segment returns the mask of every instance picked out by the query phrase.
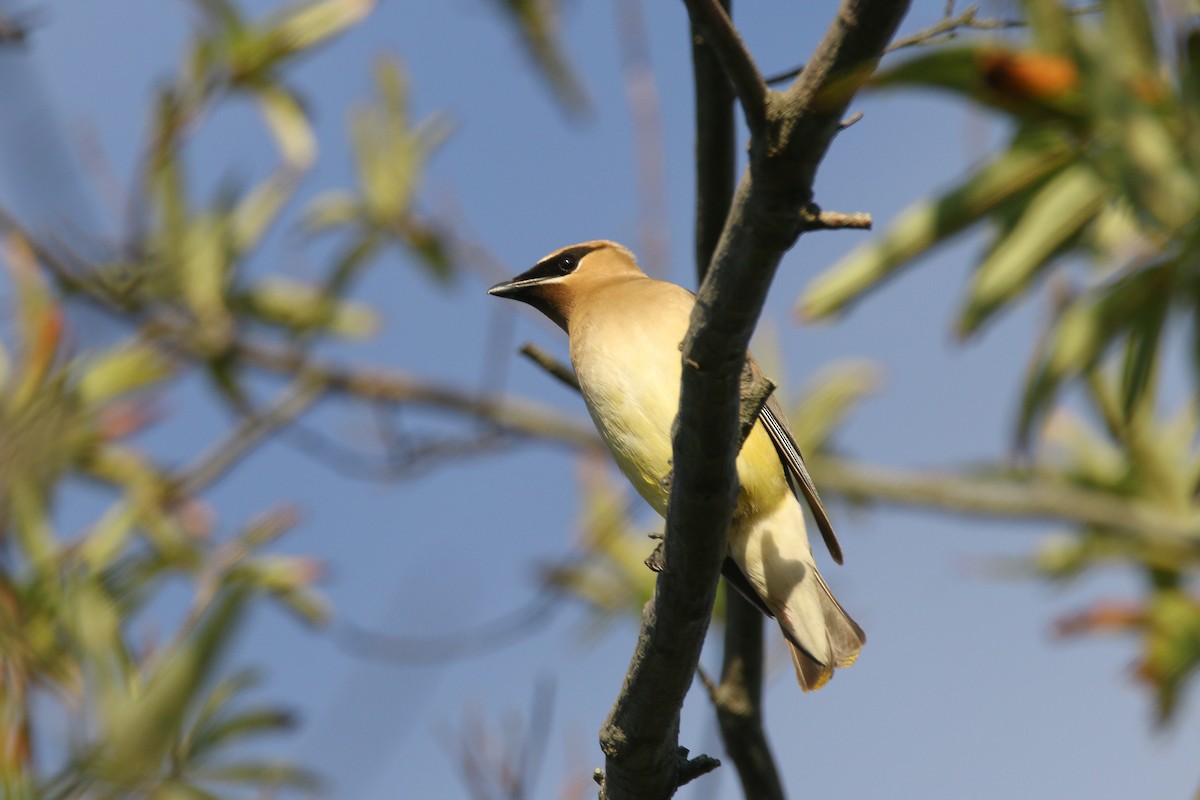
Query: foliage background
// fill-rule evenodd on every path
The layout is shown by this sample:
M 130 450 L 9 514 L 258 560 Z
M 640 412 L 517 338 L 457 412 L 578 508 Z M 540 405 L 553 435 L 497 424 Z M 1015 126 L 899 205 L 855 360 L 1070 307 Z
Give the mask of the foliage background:
M 578 459 L 560 447 L 533 444 L 382 483 L 350 479 L 315 462 L 283 436 L 204 496 L 220 514 L 222 536 L 276 501 L 299 501 L 303 521 L 277 548 L 320 557 L 336 621 L 327 635 L 315 635 L 274 610 L 253 613 L 229 664 L 262 663 L 267 680 L 255 697 L 294 705 L 305 724 L 281 748 L 331 779 L 336 797 L 438 796 L 459 790 L 459 745 L 480 718 L 497 731 L 508 714 L 525 718 L 539 686 L 554 685 L 553 727 L 535 795 L 552 795 L 569 775 L 586 775 L 597 762 L 594 736 L 624 673 L 634 627 L 626 620 L 594 634 L 594 617 L 571 600 L 532 638 L 475 659 L 403 667 L 366 663 L 338 644 L 343 622 L 423 637 L 473 630 L 528 602 L 540 566 L 570 555 L 580 509 Z M 1025 556 L 1051 526 L 979 521 L 888 510 L 851 513 L 838 504 L 848 566 L 829 570 L 839 596 L 869 631 L 870 647 L 824 692 L 801 698 L 778 651 L 766 716 L 786 782 L 798 794 L 975 796 L 1177 796 L 1193 790 L 1200 729 L 1184 707 L 1174 728 L 1152 732 L 1152 702 L 1129 678 L 1135 647 L 1121 637 L 1063 644 L 1050 637 L 1052 619 L 1099 597 L 1136 595 L 1139 578 L 1115 569 L 1067 585 L 995 580 L 994 556 Z M 353 182 L 345 122 L 349 108 L 369 94 L 372 62 L 382 51 L 399 54 L 409 78 L 414 117 L 446 112 L 455 133 L 428 164 L 421 194 L 425 209 L 459 222 L 500 261 L 470 264 L 447 286 L 429 280 L 415 261 L 391 251 L 354 294 L 377 308 L 386 324 L 377 338 L 326 351 L 473 388 L 505 387 L 584 417 L 577 399 L 525 362 L 496 356 L 529 338 L 564 354 L 559 333 L 525 315 L 486 299 L 481 289 L 563 244 L 603 235 L 643 251 L 634 127 L 622 78 L 617 5 L 572 3 L 563 12 L 562 41 L 590 96 L 591 114 L 565 120 L 494 7 L 477 0 L 422 5 L 382 4 L 368 22 L 302 62 L 290 76 L 312 111 L 321 156 L 300 190 L 301 200 Z M 838 450 L 889 464 L 923 467 L 985 460 L 1007 449 L 1027 358 L 1044 311 L 1032 302 L 1009 312 L 981 340 L 963 348 L 951 341 L 956 308 L 980 242 L 960 242 L 864 302 L 838 327 L 795 329 L 788 314 L 807 281 L 865 236 L 856 232 L 807 235 L 781 268 L 770 306 L 781 364 L 775 371 L 793 393 L 816 369 L 849 355 L 878 362 L 887 376 L 883 393 L 861 406 L 837 435 Z M 28 50 L 0 50 L 0 105 L 21 111 L 0 116 L 0 196 L 32 226 L 62 224 L 99 236 L 112 233 L 112 188 L 97 161 L 127 185 L 140 152 L 153 87 L 174 71 L 189 29 L 185 6 L 146 1 L 120 4 L 52 3 Z M 841 136 L 819 174 L 818 199 L 826 208 L 871 211 L 882 226 L 913 199 L 953 179 L 1004 138 L 998 119 L 943 96 L 893 93 L 860 97 L 864 120 Z M 692 97 L 683 6 L 646 4 L 648 50 L 662 109 L 669 276 L 690 284 Z M 264 177 L 276 154 L 249 104 L 238 101 L 214 115 L 187 154 L 199 196 L 208 197 L 230 175 L 249 183 Z M 765 71 L 790 67 L 811 50 L 832 9 L 778 2 L 740 10 L 738 24 Z M 169 417 L 144 436 L 146 446 L 170 461 L 200 450 L 227 426 L 227 417 L 193 376 L 159 400 Z M 312 277 L 335 246 L 325 239 L 305 250 L 293 227 L 274 231 L 253 268 Z M 370 416 L 337 401 L 322 404 L 304 423 L 370 446 L 376 434 Z M 86 526 L 103 506 L 87 487 L 74 487 L 59 508 L 63 531 Z M 708 707 L 698 693 L 685 713 L 684 741 L 711 752 L 718 749 Z M 78 348 L 115 341 L 123 330 L 86 313 L 72 321 Z M 191 590 L 180 582 L 149 613 L 166 629 L 183 615 Z M 684 796 L 733 796 L 731 775 L 687 786 Z M 408 430 L 448 430 L 444 415 L 404 414 Z M 1186 395 L 1187 375 L 1164 373 L 1166 406 Z M 937 20 L 941 3 L 917 4 L 905 30 Z M 79 157 L 80 138 L 103 155 Z M 248 3 L 253 16 L 271 4 Z

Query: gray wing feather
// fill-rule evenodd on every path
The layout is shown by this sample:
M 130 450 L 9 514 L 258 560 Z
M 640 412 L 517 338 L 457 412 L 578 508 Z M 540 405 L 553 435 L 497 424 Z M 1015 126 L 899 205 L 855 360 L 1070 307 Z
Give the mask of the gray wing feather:
M 776 398 L 772 396 L 762 408 L 759 415 L 784 465 L 793 493 L 804 498 L 811 511 L 832 558 L 838 564 L 843 563 L 843 553 L 827 513 L 808 471 L 802 455 Z

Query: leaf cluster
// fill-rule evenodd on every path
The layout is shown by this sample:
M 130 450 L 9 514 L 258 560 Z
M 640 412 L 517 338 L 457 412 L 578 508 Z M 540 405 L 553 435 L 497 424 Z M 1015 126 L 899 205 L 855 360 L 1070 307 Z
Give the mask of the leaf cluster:
M 1189 591 L 1200 565 L 1199 505 L 1200 470 L 1194 394 L 1173 417 L 1162 417 L 1156 381 L 1168 331 L 1184 329 L 1200 343 L 1200 34 L 1188 21 L 1163 19 L 1158 5 L 1137 0 L 1105 0 L 1085 13 L 1064 3 L 1033 0 L 1024 4 L 1029 31 L 1020 39 L 977 38 L 928 51 L 882 71 L 870 81 L 879 90 L 934 88 L 988 109 L 1010 122 L 1008 144 L 939 196 L 911 206 L 880 236 L 855 250 L 813 281 L 798 303 L 801 315 L 816 319 L 841 312 L 940 244 L 972 230 L 986 235 L 983 253 L 971 274 L 956 322 L 957 333 L 968 338 L 1054 277 L 1051 319 L 1032 357 L 1017 416 L 1016 441 L 1026 451 L 1036 438 L 1044 446 L 1027 468 L 996 467 L 978 480 L 1025 486 L 1049 496 L 1059 490 L 1085 490 L 1122 510 L 1125 519 L 1108 524 L 1080 523 L 1069 538 L 1053 540 L 1030 561 L 1035 574 L 1062 579 L 1105 564 L 1131 565 L 1146 577 L 1146 599 L 1114 626 L 1111 615 L 1083 616 L 1067 627 L 1072 633 L 1118 628 L 1139 633 L 1142 643 L 1137 673 L 1154 691 L 1160 721 L 1174 713 L 1179 689 L 1200 668 L 1200 606 Z M 1063 405 L 1062 391 L 1075 384 L 1097 427 Z M 1200 379 L 1200 349 L 1192 348 L 1192 372 Z

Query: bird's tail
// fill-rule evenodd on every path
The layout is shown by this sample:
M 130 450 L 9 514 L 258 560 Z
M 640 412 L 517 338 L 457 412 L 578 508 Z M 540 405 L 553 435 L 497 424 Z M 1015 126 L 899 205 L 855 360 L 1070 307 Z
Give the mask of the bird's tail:
M 863 630 L 845 611 L 836 600 L 814 564 L 805 565 L 809 574 L 795 584 L 786 604 L 786 610 L 778 615 L 780 625 L 787 640 L 800 685 L 804 692 L 816 690 L 829 681 L 835 668 L 846 667 L 855 661 L 866 640 Z

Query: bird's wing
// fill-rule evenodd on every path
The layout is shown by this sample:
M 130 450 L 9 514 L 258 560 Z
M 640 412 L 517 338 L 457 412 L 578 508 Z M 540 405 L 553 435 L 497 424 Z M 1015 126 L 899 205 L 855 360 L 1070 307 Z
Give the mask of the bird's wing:
M 838 564 L 843 563 L 843 553 L 823 503 L 807 470 L 805 462 L 777 399 L 772 395 L 759 411 L 759 418 L 767 431 L 785 468 L 789 483 L 797 497 L 802 495 L 811 511 L 832 558 Z M 756 376 L 761 375 L 761 370 L 752 357 L 747 356 L 747 368 Z

